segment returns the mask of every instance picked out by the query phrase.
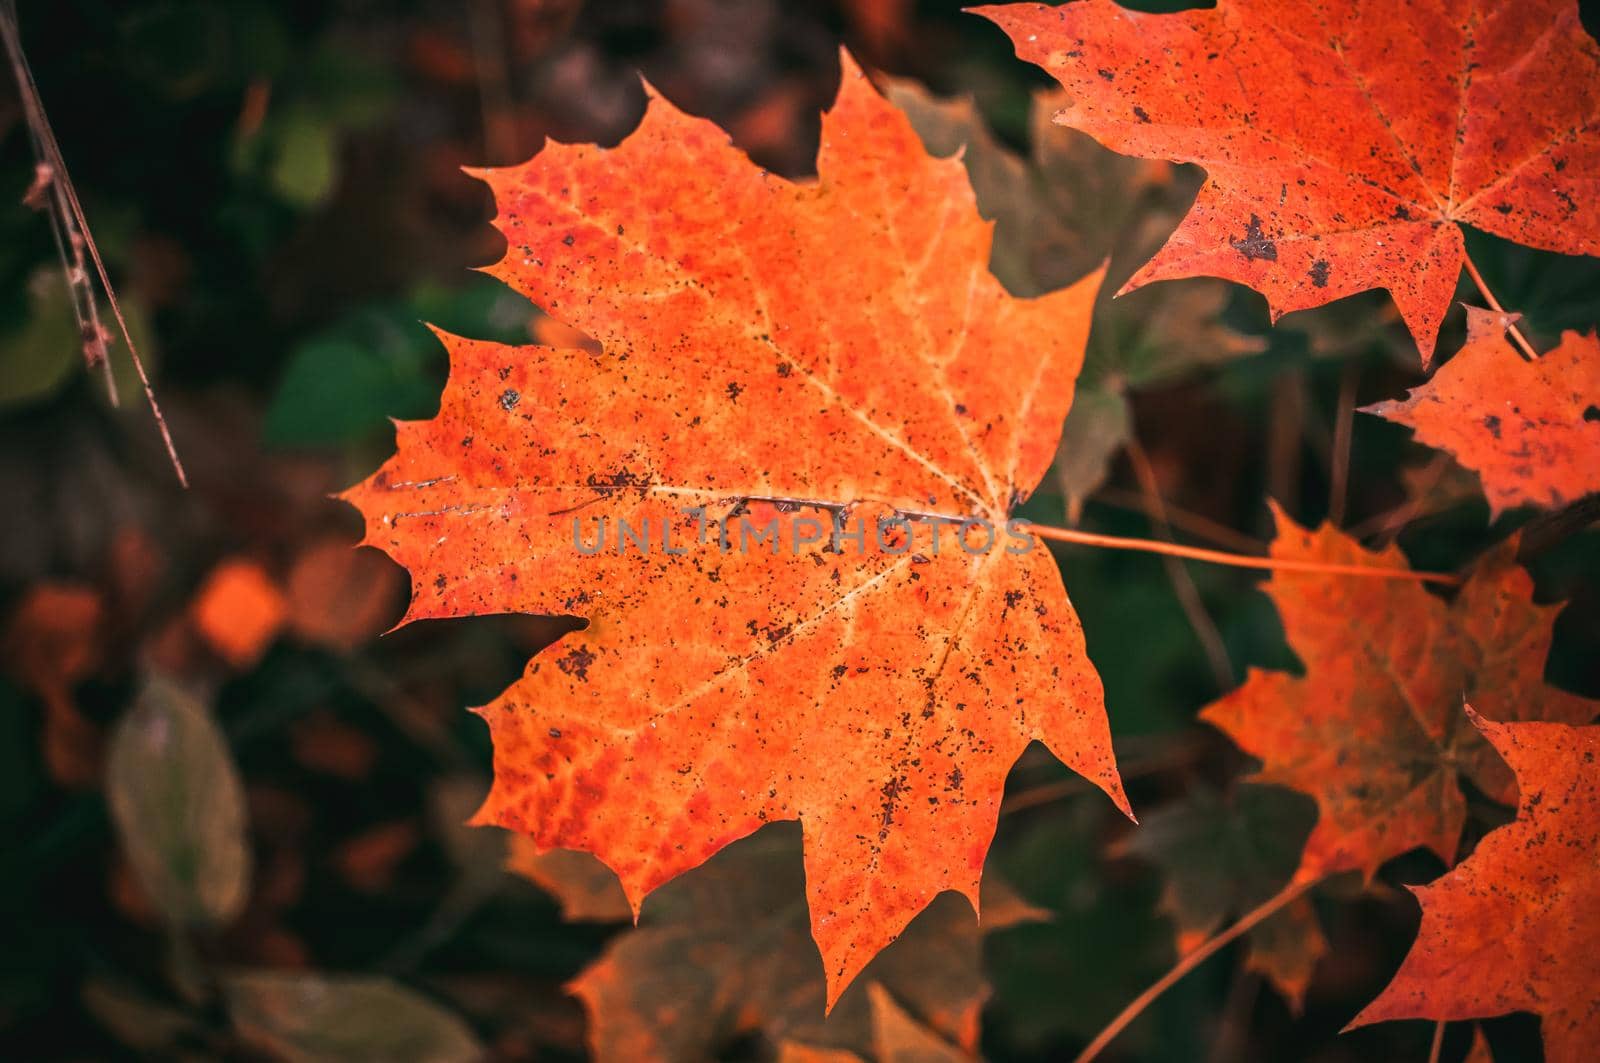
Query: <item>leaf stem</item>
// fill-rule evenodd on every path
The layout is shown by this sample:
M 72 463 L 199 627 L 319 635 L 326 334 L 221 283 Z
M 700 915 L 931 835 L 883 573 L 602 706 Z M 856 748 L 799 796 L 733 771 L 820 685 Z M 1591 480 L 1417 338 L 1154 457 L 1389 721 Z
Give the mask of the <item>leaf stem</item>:
M 1461 584 L 1460 578 L 1452 574 L 1427 572 L 1373 566 L 1327 563 L 1245 555 L 1157 540 L 1105 535 L 1072 529 L 1040 525 L 1028 522 L 1018 529 L 1046 539 L 1088 546 L 1151 553 L 1249 569 L 1347 575 L 1383 579 L 1412 580 L 1453 586 Z
M 1501 313 L 1505 313 L 1504 307 L 1488 287 L 1482 275 L 1468 254 L 1463 256 L 1466 271 L 1492 310 Z M 1507 326 L 1507 330 L 1527 361 L 1537 360 L 1538 354 L 1518 327 L 1514 323 Z
M 1432 1040 L 1429 1057 L 1429 1063 L 1440 1063 L 1443 1039 L 1446 1025 L 1446 1021 L 1440 1020 L 1436 1024 Z
M 1165 991 L 1212 955 L 1286 906 L 1317 883 L 1320 879 L 1306 878 L 1290 882 L 1284 889 L 1180 959 L 1169 972 L 1146 989 L 1119 1013 L 1076 1058 L 1075 1063 L 1088 1063 L 1110 1044 L 1115 1037 Z

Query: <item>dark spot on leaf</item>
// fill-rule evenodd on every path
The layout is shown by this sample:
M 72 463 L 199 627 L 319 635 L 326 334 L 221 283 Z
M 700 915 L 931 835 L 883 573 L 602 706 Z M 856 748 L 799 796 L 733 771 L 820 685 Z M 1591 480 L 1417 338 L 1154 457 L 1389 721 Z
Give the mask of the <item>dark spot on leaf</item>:
M 499 400 L 501 407 L 507 411 L 513 410 L 518 404 L 520 400 L 520 395 L 517 390 L 508 388 L 500 395 Z
M 1230 240 L 1230 245 L 1248 260 L 1262 259 L 1272 261 L 1277 261 L 1277 251 L 1275 243 L 1265 236 L 1259 216 L 1252 214 L 1250 218 L 1243 238 L 1239 240 Z
M 1321 288 L 1328 286 L 1330 263 L 1324 259 L 1318 259 L 1313 264 L 1309 272 L 1310 277 L 1314 286 Z
M 589 667 L 596 659 L 596 655 L 584 645 L 573 648 L 569 653 L 557 660 L 557 666 L 564 674 L 575 676 L 579 681 L 587 682 L 587 672 Z
M 1592 404 L 1584 409 L 1583 417 L 1584 421 L 1589 423 L 1600 422 L 1600 406 Z
M 1133 107 L 1133 112 L 1136 118 L 1142 123 L 1149 123 L 1150 119 L 1148 113 L 1141 107 L 1137 105 Z
M 900 778 L 896 777 L 884 784 L 880 791 L 883 797 L 881 826 L 879 832 L 880 841 L 887 838 L 892 821 L 895 806 L 903 786 Z
M 1497 439 L 1501 439 L 1501 422 L 1499 417 L 1494 415 L 1487 415 L 1484 419 L 1484 425 L 1493 436 Z

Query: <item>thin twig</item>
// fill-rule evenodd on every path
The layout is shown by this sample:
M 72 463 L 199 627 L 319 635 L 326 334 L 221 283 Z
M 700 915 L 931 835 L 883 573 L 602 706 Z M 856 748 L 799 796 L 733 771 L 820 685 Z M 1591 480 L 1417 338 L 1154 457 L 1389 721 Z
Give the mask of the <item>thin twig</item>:
M 1112 1020 L 1076 1058 L 1075 1063 L 1088 1063 L 1110 1044 L 1117 1036 L 1155 1000 L 1174 984 L 1212 955 L 1280 910 L 1316 884 L 1318 880 L 1308 878 L 1292 882 L 1277 894 L 1181 958 L 1173 968 L 1139 995 Z
M 1468 274 L 1492 310 L 1501 313 L 1506 312 L 1503 306 L 1488 287 L 1482 275 L 1470 257 L 1464 254 L 1463 259 Z M 1538 354 L 1515 323 L 1507 324 L 1507 330 L 1526 360 L 1533 361 L 1538 358 Z
M 1335 417 L 1334 438 L 1330 467 L 1329 523 L 1337 527 L 1343 524 L 1347 501 L 1349 468 L 1356 393 L 1361 370 L 1357 362 L 1350 361 L 1344 366 Z
M 1461 583 L 1460 577 L 1446 573 L 1421 572 L 1405 569 L 1248 556 L 1154 540 L 1104 535 L 1064 528 L 1024 523 L 1018 529 L 1047 539 L 1089 546 L 1151 553 L 1192 559 L 1241 568 L 1356 576 L 1382 579 L 1411 580 L 1454 586 Z
M 1208 660 L 1219 690 L 1225 691 L 1233 686 L 1234 671 L 1223 639 L 1206 609 L 1198 589 L 1184 564 L 1175 557 L 1167 556 L 1162 558 L 1176 596 Z M 1170 542 L 1175 542 L 1160 492 L 1160 485 L 1147 455 L 1131 427 L 1125 448 L 1148 507 L 1150 518 L 1159 536 Z
M 157 401 L 143 362 L 132 336 L 62 155 L 22 48 L 14 0 L 3 0 L 0 4 L 0 35 L 22 99 L 25 117 L 42 164 L 50 169 L 49 178 L 58 197 L 56 205 L 64 231 L 57 234 L 58 246 L 76 247 L 79 240 L 88 254 L 128 349 L 151 411 L 180 484 L 188 486 L 187 477 L 174 445 L 169 428 Z M 98 321 L 98 312 L 91 303 L 79 321 L 85 329 L 102 331 Z M 104 344 L 103 337 L 86 333 L 86 342 Z M 74 282 L 69 265 L 68 287 Z
M 1439 1063 L 1441 1054 L 1446 1022 L 1441 1020 L 1437 1022 L 1432 1040 L 1429 1057 L 1429 1063 Z

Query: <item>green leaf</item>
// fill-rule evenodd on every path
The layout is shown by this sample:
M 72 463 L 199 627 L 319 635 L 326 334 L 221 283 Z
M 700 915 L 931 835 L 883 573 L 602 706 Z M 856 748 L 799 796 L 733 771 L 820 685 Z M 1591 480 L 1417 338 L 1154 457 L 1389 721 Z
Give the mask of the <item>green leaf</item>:
M 294 348 L 267 413 L 265 433 L 270 444 L 292 447 L 340 446 L 360 442 L 388 431 L 390 417 L 405 419 L 426 417 L 436 408 L 443 361 L 438 340 L 418 322 L 426 321 L 452 332 L 512 343 L 527 342 L 532 312 L 525 300 L 490 278 L 481 277 L 455 288 L 421 287 L 406 299 L 363 306 Z
M 332 445 L 358 439 L 381 428 L 389 414 L 405 415 L 408 404 L 402 398 L 408 390 L 405 381 L 382 354 L 359 343 L 340 338 L 318 338 L 295 348 L 267 415 L 265 433 L 268 440 L 277 444 L 299 446 Z
M 481 1059 L 485 1052 L 464 1020 L 420 994 L 387 978 L 256 971 L 226 975 L 224 983 L 230 1014 L 242 1036 L 290 1063 L 345 1063 L 352 1060 L 401 1061 L 408 1063 L 449 1063 Z
M 112 734 L 107 773 L 107 796 L 121 843 L 145 892 L 170 923 L 177 925 L 221 925 L 239 913 L 246 899 L 251 862 L 245 836 L 245 813 L 241 783 L 224 738 L 205 706 L 172 682 L 156 676 L 149 683 Z

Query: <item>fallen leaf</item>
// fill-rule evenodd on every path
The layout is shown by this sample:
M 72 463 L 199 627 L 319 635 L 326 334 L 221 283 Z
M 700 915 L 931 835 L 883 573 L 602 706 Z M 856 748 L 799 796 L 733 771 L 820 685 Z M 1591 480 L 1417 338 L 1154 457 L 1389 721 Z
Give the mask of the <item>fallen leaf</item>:
M 1054 471 L 1056 484 L 1063 495 L 1068 523 L 1076 525 L 1080 519 L 1084 503 L 1109 479 L 1111 463 L 1131 437 L 1132 423 L 1128 399 L 1118 390 L 1088 389 L 1078 394 L 1065 422 Z
M 198 592 L 192 607 L 192 618 L 197 631 L 214 652 L 232 667 L 243 670 L 255 664 L 279 633 L 286 619 L 287 607 L 283 594 L 263 566 L 252 560 L 236 557 L 220 563 L 210 574 Z
M 1149 257 L 1192 199 L 1193 188 L 1173 178 L 1171 165 L 1109 153 L 1084 133 L 1051 123 L 1050 116 L 1066 102 L 1061 92 L 1036 92 L 1030 114 L 1031 156 L 1026 160 L 998 144 L 970 99 L 936 99 L 913 81 L 890 80 L 887 96 L 905 111 L 930 152 L 941 155 L 958 152 L 969 173 L 980 211 L 996 223 L 990 267 L 1010 291 L 1027 296 L 1047 291 L 1109 260 L 1108 277 L 1125 279 L 1135 264 Z M 1157 298 L 1100 299 L 1077 394 L 1067 417 L 1055 465 L 1055 479 L 1065 498 L 1069 524 L 1077 522 L 1083 502 L 1107 480 L 1111 461 L 1127 442 L 1131 428 L 1125 391 L 1169 381 L 1199 369 L 1265 350 L 1265 340 L 1237 332 L 1220 321 L 1229 293 L 1221 282 L 1198 280 L 1174 286 Z
M 1143 817 L 1140 828 L 1126 837 L 1114 852 L 1147 860 L 1159 867 L 1167 881 L 1161 905 L 1173 921 L 1180 956 L 1205 943 L 1228 920 L 1250 912 L 1290 883 L 1316 811 L 1304 798 L 1273 787 L 1242 785 L 1226 796 L 1201 785 L 1179 800 Z M 1300 1009 L 1315 966 L 1328 947 L 1309 900 L 1304 897 L 1250 932 L 1247 966 L 1268 976 L 1296 1011 Z
M 939 157 L 958 156 L 967 170 L 980 213 L 996 223 L 989 267 L 997 278 L 1014 294 L 1029 296 L 1049 291 L 1097 267 L 1116 250 L 1126 229 L 1145 202 L 1144 163 L 1102 150 L 1088 136 L 1050 125 L 1048 118 L 1058 101 L 1051 95 L 1035 96 L 1031 106 L 1032 157 L 1023 158 L 998 142 L 970 98 L 935 98 L 914 80 L 888 79 L 885 94 L 905 114 L 929 152 Z M 1045 167 L 1044 158 L 1062 164 Z
M 977 1058 L 972 1052 L 963 1050 L 943 1039 L 908 1013 L 882 985 L 874 983 L 868 986 L 873 1023 L 873 1041 L 877 1063 L 969 1063 Z
M 1055 118 L 1126 154 L 1201 164 L 1208 174 L 1195 205 L 1158 255 L 1124 289 L 1175 277 L 1218 276 L 1251 286 L 1267 296 L 1274 317 L 1372 288 L 1388 288 L 1428 363 L 1466 256 L 1460 225 L 1467 224 L 1512 241 L 1565 254 L 1600 253 L 1600 202 L 1591 192 L 1600 170 L 1600 46 L 1583 30 L 1575 0 L 1526 0 L 1477 6 L 1445 3 L 1288 3 L 1281 0 L 1221 0 L 1215 8 L 1149 15 L 1106 0 L 1082 0 L 1057 8 L 1031 3 L 977 8 L 1009 34 L 1020 57 L 1041 66 L 1061 83 L 1071 99 Z
M 590 1015 L 590 1046 L 597 1060 L 707 1059 L 743 1035 L 759 1034 L 776 1046 L 790 1042 L 816 1049 L 874 1056 L 875 1028 L 870 988 L 878 983 L 941 1039 L 971 1052 L 977 1045 L 980 1009 L 989 992 L 982 973 L 982 942 L 985 934 L 1042 916 L 992 876 L 984 881 L 985 919 L 974 923 L 967 901 L 951 894 L 942 896 L 867 967 L 864 977 L 844 993 L 826 1020 L 823 1015 L 825 987 L 808 932 L 798 830 L 790 825 L 775 825 L 713 857 L 702 869 L 659 890 L 645 904 L 638 927 L 615 938 L 600 959 L 580 974 L 571 987 Z
M 246 840 L 243 789 L 225 739 L 205 705 L 171 681 L 157 676 L 149 680 L 131 708 L 117 724 L 110 741 L 106 777 L 107 799 L 122 847 L 145 894 L 171 924 L 218 926 L 237 916 L 246 900 L 252 862 Z
M 507 853 L 506 869 L 528 879 L 556 899 L 564 920 L 572 921 L 621 922 L 632 919 L 633 911 L 615 874 L 590 853 L 557 848 L 542 853 L 533 839 L 525 835 L 512 834 Z
M 1558 347 L 1527 363 L 1506 338 L 1505 329 L 1517 317 L 1469 307 L 1467 344 L 1423 385 L 1410 391 L 1406 399 L 1381 402 L 1363 410 L 1414 429 L 1419 442 L 1446 451 L 1479 475 L 1493 515 L 1526 504 L 1559 509 L 1600 488 L 1600 344 L 1594 334 L 1565 333 Z
M 1384 861 L 1421 845 L 1452 863 L 1467 808 L 1456 777 L 1464 773 L 1490 798 L 1509 803 L 1515 782 L 1462 712 L 1463 697 L 1497 719 L 1589 722 L 1600 704 L 1550 687 L 1543 678 L 1557 606 L 1534 605 L 1532 579 L 1514 562 L 1516 542 L 1511 539 L 1484 558 L 1449 605 L 1414 582 L 1279 571 L 1266 583 L 1290 644 L 1305 666 L 1304 676 L 1252 669 L 1245 683 L 1200 714 L 1264 764 L 1255 781 L 1286 786 L 1314 796 L 1320 810 L 1295 877 L 1319 878 L 1338 871 L 1359 870 L 1369 879 Z M 1274 508 L 1278 529 L 1271 556 L 1387 568 L 1407 567 L 1397 547 L 1370 552 L 1329 525 L 1309 532 Z
M 223 978 L 230 1016 L 245 1038 L 288 1063 L 345 1063 L 350 1060 L 404 1060 L 410 1063 L 475 1063 L 485 1057 L 484 1050 L 466 1024 L 458 1017 L 422 995 L 385 977 L 326 975 L 247 970 Z
M 1389 986 L 1351 1022 L 1352 1027 L 1401 1017 L 1456 1020 L 1530 1011 L 1539 1015 L 1547 1063 L 1580 1063 L 1591 1058 L 1600 1039 L 1600 945 L 1596 938 L 1595 914 L 1600 908 L 1600 876 L 1594 856 L 1600 845 L 1600 727 L 1576 727 L 1546 723 L 1497 723 L 1472 714 L 1473 722 L 1514 771 L 1521 792 L 1517 820 L 1484 836 L 1471 855 L 1433 884 L 1413 888 L 1423 912 L 1416 941 Z
M 715 127 L 653 97 L 642 125 L 615 149 L 551 144 L 525 166 L 483 172 L 496 195 L 509 252 L 490 272 L 602 344 L 604 354 L 446 339 L 453 370 L 435 420 L 399 424 L 396 457 L 345 496 L 366 515 L 367 538 L 412 572 L 410 619 L 508 612 L 580 616 L 588 622 L 533 660 L 523 678 L 482 711 L 495 741 L 495 785 L 477 820 L 530 834 L 540 847 L 590 850 L 617 872 L 631 903 L 771 820 L 804 819 L 812 928 L 825 960 L 830 1000 L 942 890 L 959 890 L 975 903 L 1007 769 L 1035 738 L 1124 807 L 1099 686 L 1054 560 L 1033 538 L 983 550 L 981 527 L 956 550 L 950 523 L 980 517 L 1001 541 L 1010 512 L 1044 475 L 1070 403 L 1099 275 L 1033 301 L 1010 298 L 984 269 L 990 242 L 959 161 L 928 158 L 909 126 L 847 59 L 838 102 L 824 118 L 818 181 L 798 185 L 758 170 Z M 794 513 L 873 531 L 872 541 L 798 543 L 798 516 L 781 552 L 748 548 L 750 527 L 777 528 Z M 583 552 L 598 521 L 647 530 L 655 549 Z M 740 513 L 748 519 L 733 550 L 696 533 Z

